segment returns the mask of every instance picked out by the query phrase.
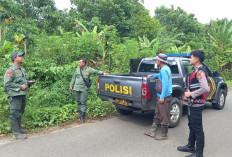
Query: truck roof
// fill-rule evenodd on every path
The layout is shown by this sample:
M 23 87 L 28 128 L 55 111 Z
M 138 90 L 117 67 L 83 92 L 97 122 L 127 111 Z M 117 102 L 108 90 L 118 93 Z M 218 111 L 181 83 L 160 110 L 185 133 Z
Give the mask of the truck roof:
M 179 53 L 175 54 L 164 54 L 167 55 L 169 61 L 170 60 L 176 60 L 178 58 L 190 58 L 190 53 Z M 143 59 L 147 60 L 152 60 L 155 58 L 153 57 L 148 57 Z
M 185 59 L 189 60 L 189 58 L 187 57 L 168 57 L 167 60 L 178 60 Z M 143 58 L 143 60 L 147 61 L 154 60 L 154 57 L 146 57 L 148 58 Z

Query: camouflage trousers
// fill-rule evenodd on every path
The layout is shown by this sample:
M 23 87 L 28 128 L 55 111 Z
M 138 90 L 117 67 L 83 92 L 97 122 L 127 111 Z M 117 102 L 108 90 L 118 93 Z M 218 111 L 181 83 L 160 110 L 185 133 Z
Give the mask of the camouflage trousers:
M 21 96 L 16 96 L 10 97 L 9 95 L 8 100 L 10 104 L 10 119 L 11 121 L 18 120 L 23 114 L 25 110 L 26 102 L 26 95 L 19 95 Z
M 75 95 L 77 102 L 78 106 L 78 110 L 81 112 L 86 112 L 87 108 L 87 104 L 88 94 L 88 90 L 85 90 L 81 91 L 76 91 Z

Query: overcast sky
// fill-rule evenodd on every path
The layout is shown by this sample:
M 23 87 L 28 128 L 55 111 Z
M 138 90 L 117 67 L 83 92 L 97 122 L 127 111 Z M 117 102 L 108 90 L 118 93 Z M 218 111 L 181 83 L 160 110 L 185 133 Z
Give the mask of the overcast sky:
M 179 7 L 183 9 L 188 13 L 193 13 L 198 20 L 200 22 L 204 24 L 209 23 L 210 19 L 214 20 L 218 19 L 227 18 L 230 20 L 232 19 L 232 1 L 230 0 L 144 0 L 144 4 L 145 8 L 149 10 L 151 16 L 154 16 L 154 12 L 155 8 L 162 6 L 160 5 L 165 5 L 165 6 L 170 8 L 171 5 L 174 5 L 175 8 Z M 70 6 L 70 0 L 55 0 L 56 4 L 56 7 L 59 9 L 69 8 Z

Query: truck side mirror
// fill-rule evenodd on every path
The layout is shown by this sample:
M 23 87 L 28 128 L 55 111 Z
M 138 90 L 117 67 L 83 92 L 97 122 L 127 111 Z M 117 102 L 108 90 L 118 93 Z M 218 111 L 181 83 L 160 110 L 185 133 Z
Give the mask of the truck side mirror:
M 220 76 L 219 72 L 215 71 L 214 73 L 213 71 L 213 77 L 219 77 Z

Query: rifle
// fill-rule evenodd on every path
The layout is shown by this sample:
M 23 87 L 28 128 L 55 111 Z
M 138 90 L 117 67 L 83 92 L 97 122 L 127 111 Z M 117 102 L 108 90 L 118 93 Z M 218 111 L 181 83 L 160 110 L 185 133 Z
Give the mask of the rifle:
M 185 79 L 185 91 L 189 90 L 189 77 L 187 73 L 186 72 Z M 187 104 L 188 102 L 187 106 L 188 110 L 188 115 L 190 115 L 190 106 L 191 100 L 190 102 L 190 97 L 185 97 L 186 100 L 187 98 Z

